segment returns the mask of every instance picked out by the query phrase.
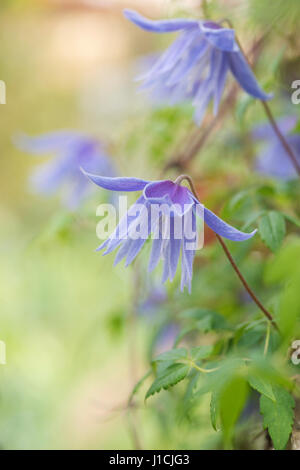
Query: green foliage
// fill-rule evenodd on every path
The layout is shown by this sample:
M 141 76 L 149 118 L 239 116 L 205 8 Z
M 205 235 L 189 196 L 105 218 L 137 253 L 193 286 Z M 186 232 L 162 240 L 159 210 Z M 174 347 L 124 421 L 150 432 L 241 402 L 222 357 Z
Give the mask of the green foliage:
M 276 400 L 271 383 L 264 379 L 258 376 L 253 375 L 249 375 L 248 381 L 251 387 L 256 390 L 262 395 L 263 395 L 268 398 L 274 402 L 276 401 Z
M 185 364 L 175 363 L 167 367 L 156 379 L 148 390 L 146 394 L 145 399 L 146 399 L 158 392 L 162 389 L 166 390 L 184 379 L 188 373 L 190 366 Z
M 295 402 L 292 396 L 284 389 L 280 387 L 274 387 L 275 402 L 264 395 L 260 398 L 260 408 L 263 418 L 264 428 L 267 428 L 273 442 L 275 449 L 280 450 L 284 449 L 286 446 L 291 432 L 294 419 L 294 415 L 293 410 L 295 406 Z
M 300 276 L 299 260 L 300 254 L 300 243 L 298 239 L 292 238 L 276 255 L 276 257 L 267 264 L 265 274 L 266 281 L 271 284 L 278 283 L 283 283 L 283 288 L 280 293 L 279 298 L 279 306 L 278 319 L 281 331 L 285 340 L 285 348 L 294 335 L 298 335 L 300 331 L 299 325 L 300 313 L 299 307 L 300 303 L 300 290 L 299 292 Z
M 260 219 L 259 224 L 259 233 L 261 237 L 264 242 L 273 252 L 277 251 L 280 247 L 283 241 L 286 232 L 285 221 L 283 215 L 276 211 L 270 211 Z
M 225 446 L 230 448 L 232 445 L 232 439 L 234 427 L 240 415 L 245 404 L 248 392 L 247 382 L 241 377 L 236 376 L 225 387 L 221 394 L 220 399 L 220 413 L 224 438 Z
M 214 430 L 217 431 L 217 424 L 218 416 L 220 412 L 220 401 L 219 394 L 213 391 L 211 395 L 210 408 L 210 413 L 211 423 Z
M 259 24 L 266 28 L 271 27 L 281 34 L 286 31 L 292 32 L 300 20 L 300 8 L 298 0 L 280 0 L 268 2 L 267 8 L 265 3 L 259 0 L 249 0 L 248 4 L 249 8 L 249 14 L 255 24 Z
M 134 26 L 101 29 L 100 41 L 93 26 L 90 35 L 76 29 L 76 39 L 96 47 L 86 61 L 82 50 L 68 61 L 61 60 L 60 34 L 54 34 L 59 66 L 53 69 L 53 45 L 44 31 L 54 28 L 51 17 L 38 0 L 31 0 L 24 16 L 17 13 L 27 9 L 22 0 L 6 1 L 2 3 L 0 66 L 12 97 L 5 108 L 6 117 L 0 128 L 3 158 L 0 238 L 2 251 L 0 269 L 1 337 L 7 344 L 8 360 L 1 377 L 0 426 L 0 448 L 86 447 L 91 448 L 132 448 L 133 444 L 123 416 L 125 407 L 129 414 L 137 412 L 143 446 L 153 448 L 239 448 L 242 431 L 247 433 L 246 447 L 253 445 L 249 437 L 264 429 L 257 402 L 259 396 L 264 425 L 278 450 L 286 447 L 290 435 L 294 414 L 292 393 L 297 393 L 292 377 L 299 374 L 299 367 L 289 360 L 289 351 L 293 340 L 300 339 L 300 206 L 300 180 L 285 181 L 260 174 L 256 169 L 256 158 L 269 142 L 259 142 L 252 138 L 253 127 L 266 119 L 261 103 L 240 90 L 224 112 L 219 115 L 212 131 L 210 125 L 214 118 L 210 108 L 199 129 L 192 121 L 192 105 L 156 106 L 145 98 L 143 108 L 131 107 L 131 90 L 124 99 L 114 79 L 106 94 L 117 98 L 113 113 L 95 101 L 105 81 L 88 80 L 83 106 L 78 106 L 78 96 L 82 96 L 82 77 L 97 77 L 101 57 L 107 57 L 106 31 L 114 31 L 116 44 L 124 42 L 129 68 L 139 51 L 150 52 L 160 43 L 164 48 L 172 40 L 170 36 L 134 32 Z M 58 206 L 58 198 L 32 197 L 26 189 L 26 180 L 36 159 L 21 157 L 11 144 L 11 136 L 20 131 L 36 134 L 53 129 L 76 127 L 83 122 L 88 125 L 86 130 L 113 144 L 108 147 L 120 174 L 153 180 L 163 178 L 174 180 L 181 171 L 191 176 L 203 203 L 230 224 L 244 231 L 258 230 L 258 234 L 246 243 L 226 242 L 234 259 L 255 293 L 279 325 L 280 333 L 276 332 L 243 288 L 211 232 L 206 232 L 204 248 L 198 252 L 194 261 L 192 293 L 181 292 L 177 274 L 173 283 L 166 283 L 166 299 L 141 316 L 141 305 L 160 278 L 148 273 L 144 253 L 139 254 L 139 262 L 126 270 L 121 266 L 112 268 L 112 255 L 104 257 L 93 252 L 97 242 L 94 230 L 97 220 L 93 210 L 103 197 L 98 193 L 76 212 L 70 213 Z M 246 52 L 258 38 L 263 38 L 255 52 L 256 63 L 255 72 L 263 89 L 274 92 L 270 106 L 276 117 L 299 113 L 300 107 L 289 105 L 290 85 L 299 67 L 300 0 L 247 0 L 232 7 L 231 2 L 209 1 L 195 7 L 172 1 L 167 16 L 219 19 L 229 16 Z M 170 158 L 191 150 L 203 136 L 208 139 L 185 169 L 172 168 L 162 175 L 162 169 Z M 129 399 L 127 393 L 134 375 L 146 371 L 133 389 Z M 161 339 L 161 334 L 168 325 L 177 326 L 171 336 Z M 126 36 L 130 31 L 145 38 L 144 45 Z M 57 11 L 60 28 L 70 28 L 61 12 Z M 147 402 L 147 412 L 140 413 L 145 395 L 156 399 Z M 123 59 L 117 81 L 123 82 L 126 63 Z M 113 11 L 104 21 L 115 22 Z M 300 119 L 293 134 L 300 133 Z M 128 44 L 135 48 L 129 58 Z M 78 11 L 72 21 L 79 19 L 82 12 Z

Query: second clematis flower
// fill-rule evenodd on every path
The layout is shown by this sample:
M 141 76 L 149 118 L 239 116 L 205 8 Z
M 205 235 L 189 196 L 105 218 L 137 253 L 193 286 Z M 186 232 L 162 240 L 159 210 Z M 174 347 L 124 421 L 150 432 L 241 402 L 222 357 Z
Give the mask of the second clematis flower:
M 190 293 L 193 270 L 193 263 L 198 240 L 197 221 L 198 215 L 217 234 L 230 240 L 237 241 L 246 241 L 255 234 L 256 230 L 251 233 L 244 233 L 229 225 L 208 209 L 203 206 L 188 188 L 176 182 L 169 180 L 164 180 L 151 182 L 143 179 L 123 177 L 111 178 L 83 172 L 86 176 L 100 187 L 112 191 L 124 192 L 142 191 L 142 194 L 123 217 L 112 234 L 99 246 L 98 250 L 105 249 L 105 255 L 120 247 L 115 259 L 115 264 L 126 258 L 125 265 L 128 266 L 135 258 L 143 247 L 147 239 L 152 235 L 153 241 L 148 270 L 151 272 L 158 264 L 161 258 L 163 262 L 163 270 L 162 283 L 168 279 L 173 280 L 176 272 L 181 252 L 181 291 L 186 285 Z M 136 227 L 140 227 L 137 236 Z
M 297 178 L 297 173 L 285 149 L 273 130 L 272 126 L 268 122 L 255 126 L 252 132 L 252 136 L 255 141 L 260 140 L 266 142 L 262 149 L 258 154 L 255 167 L 259 173 L 284 181 L 288 181 Z M 300 164 L 300 133 L 291 133 L 297 122 L 297 116 L 290 115 L 292 116 L 283 116 L 277 120 L 277 125 L 280 130 L 293 150 L 296 158 Z
M 80 171 L 80 166 L 91 172 L 101 172 L 107 176 L 115 176 L 116 172 L 113 164 L 111 160 L 108 156 L 102 143 L 96 139 L 87 136 L 78 132 L 72 131 L 56 131 L 33 137 L 26 135 L 19 135 L 14 139 L 16 146 L 22 150 L 34 154 L 54 154 L 54 157 L 49 161 L 38 166 L 34 171 L 30 178 L 30 186 L 36 193 L 47 195 L 53 194 L 62 189 L 62 195 L 63 205 L 67 206 L 70 210 L 74 210 L 86 197 L 89 193 L 90 189 L 86 179 Z
M 138 78 L 144 81 L 142 88 L 150 89 L 156 98 L 160 96 L 164 99 L 168 98 L 171 104 L 184 101 L 191 100 L 195 108 L 195 122 L 200 124 L 206 109 L 211 100 L 214 100 L 214 113 L 217 114 L 219 103 L 225 86 L 228 70 L 232 74 L 241 87 L 250 95 L 260 100 L 269 100 L 273 95 L 265 93 L 259 85 L 235 38 L 235 30 L 226 28 L 215 22 L 202 20 L 180 19 L 175 19 L 156 21 L 146 19 L 135 11 L 124 10 L 125 17 L 141 28 L 151 32 L 164 33 L 180 31 L 179 35 L 172 44 L 143 76 Z

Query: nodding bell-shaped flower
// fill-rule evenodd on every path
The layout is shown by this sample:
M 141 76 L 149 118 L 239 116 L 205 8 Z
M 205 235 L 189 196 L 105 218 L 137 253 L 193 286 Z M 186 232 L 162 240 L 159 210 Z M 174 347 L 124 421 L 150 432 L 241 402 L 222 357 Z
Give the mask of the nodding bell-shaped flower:
M 262 174 L 268 176 L 284 181 L 292 180 L 298 176 L 294 166 L 289 157 L 285 149 L 275 133 L 270 123 L 264 123 L 255 126 L 252 132 L 252 136 L 255 141 L 260 140 L 264 142 L 265 144 L 259 153 L 257 157 L 255 166 L 257 171 Z M 300 165 L 300 133 L 290 134 L 297 122 L 297 116 L 285 116 L 277 119 L 277 124 L 281 132 L 285 137 Z
M 51 195 L 62 189 L 62 196 L 63 204 L 71 210 L 77 208 L 90 192 L 91 188 L 86 179 L 82 174 L 80 167 L 92 172 L 100 172 L 107 176 L 115 176 L 116 172 L 113 164 L 111 160 L 108 156 L 102 143 L 95 139 L 73 131 L 57 131 L 33 137 L 22 135 L 17 136 L 14 140 L 17 147 L 23 151 L 34 154 L 54 154 L 52 159 L 38 166 L 33 172 L 30 178 L 30 188 L 40 194 Z
M 198 241 L 197 220 L 198 216 L 217 234 L 230 240 L 237 241 L 247 240 L 255 234 L 256 230 L 251 233 L 244 233 L 229 225 L 208 209 L 203 206 L 188 188 L 170 180 L 150 181 L 136 178 L 124 177 L 111 178 L 83 172 L 89 179 L 102 188 L 112 191 L 124 192 L 142 191 L 142 195 L 138 199 L 130 208 L 120 221 L 115 230 L 104 243 L 99 246 L 98 250 L 105 249 L 105 255 L 119 247 L 115 260 L 115 265 L 126 257 L 125 265 L 129 266 L 138 254 L 151 234 L 153 239 L 148 270 L 151 272 L 162 258 L 163 262 L 163 272 L 162 283 L 168 279 L 172 281 L 175 275 L 181 252 L 181 290 L 186 286 L 190 292 L 193 272 L 193 263 Z
M 225 85 L 228 71 L 230 71 L 234 78 L 247 93 L 257 99 L 266 100 L 272 98 L 272 94 L 266 94 L 259 85 L 235 38 L 235 31 L 212 21 L 185 19 L 175 19 L 156 21 L 150 20 L 131 10 L 125 10 L 124 14 L 126 18 L 144 30 L 157 33 L 179 32 L 180 34 L 171 45 L 154 64 L 148 72 L 139 77 L 143 82 L 142 89 L 149 89 L 156 101 L 160 98 L 163 102 L 167 100 L 172 104 L 190 100 L 195 108 L 195 121 L 199 126 L 210 101 L 214 100 L 214 113 L 217 113 L 219 105 Z

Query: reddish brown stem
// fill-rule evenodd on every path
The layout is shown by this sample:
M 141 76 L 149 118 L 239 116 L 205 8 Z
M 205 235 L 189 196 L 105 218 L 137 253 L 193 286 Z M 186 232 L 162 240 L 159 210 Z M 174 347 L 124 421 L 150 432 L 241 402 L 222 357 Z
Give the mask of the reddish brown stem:
M 228 259 L 243 285 L 253 300 L 268 319 L 275 328 L 278 332 L 279 331 L 278 327 L 272 316 L 259 300 L 254 293 L 241 273 L 238 267 L 232 257 L 230 252 L 223 240 L 217 233 L 216 236 L 224 251 Z
M 278 126 L 270 108 L 266 101 L 260 100 L 269 121 L 276 135 L 284 148 L 292 163 L 295 169 L 300 177 L 300 165 L 294 152 L 287 140 L 281 132 Z M 241 44 L 237 37 L 236 40 L 240 49 L 248 63 L 250 67 L 252 67 L 241 45 Z
M 279 129 L 269 106 L 265 101 L 261 101 L 262 105 L 263 106 L 267 116 L 274 131 L 281 143 L 289 157 L 299 176 L 300 176 L 300 165 L 297 159 L 293 150 L 288 142 Z

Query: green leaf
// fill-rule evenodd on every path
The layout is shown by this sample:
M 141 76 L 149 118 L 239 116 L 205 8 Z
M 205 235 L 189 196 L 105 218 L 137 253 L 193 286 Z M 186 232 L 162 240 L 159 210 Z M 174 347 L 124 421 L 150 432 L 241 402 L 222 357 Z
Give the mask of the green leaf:
M 286 446 L 291 432 L 294 419 L 294 414 L 293 409 L 295 406 L 295 402 L 293 398 L 284 388 L 276 386 L 272 388 L 276 399 L 275 403 L 264 395 L 261 396 L 260 401 L 260 410 L 263 417 L 263 421 L 264 429 L 268 428 L 268 431 L 272 439 L 275 450 L 283 450 Z
M 162 389 L 167 389 L 175 385 L 179 382 L 183 380 L 189 372 L 190 367 L 189 365 L 177 363 L 171 365 L 163 371 L 162 375 L 158 376 L 146 393 L 145 399 L 158 392 Z
M 175 348 L 181 341 L 185 336 L 194 331 L 197 331 L 197 328 L 193 325 L 189 325 L 191 326 L 187 326 L 181 330 L 179 332 L 175 340 L 174 344 Z
M 154 359 L 154 362 L 165 361 L 170 361 L 174 362 L 183 359 L 187 359 L 188 357 L 188 351 L 184 348 L 176 348 L 165 352 L 161 354 Z
M 260 394 L 265 396 L 274 402 L 276 401 L 275 394 L 274 396 L 272 385 L 268 382 L 260 377 L 258 377 L 253 375 L 248 378 L 248 381 L 251 387 L 260 393 Z
M 289 214 L 283 213 L 282 215 L 291 223 L 292 223 L 298 227 L 299 229 L 300 227 L 300 220 L 295 216 Z
M 297 271 L 299 266 L 300 250 L 300 238 L 291 238 L 287 242 L 277 254 L 276 252 L 276 257 L 269 260 L 266 267 L 265 274 L 265 282 L 270 284 L 283 281 L 291 278 L 293 274 Z
M 218 313 L 211 310 L 198 308 L 192 308 L 182 312 L 179 316 L 183 319 L 193 321 L 194 328 L 202 331 L 207 332 L 213 330 L 223 330 L 229 328 L 224 317 Z
M 274 252 L 280 247 L 284 238 L 286 230 L 285 224 L 285 220 L 282 214 L 276 211 L 270 211 L 260 219 L 259 224 L 259 233 L 263 242 Z
M 190 352 L 190 356 L 193 361 L 195 362 L 208 357 L 212 354 L 213 348 L 211 345 L 204 345 L 206 346 L 195 347 L 191 348 Z
M 300 283 L 300 267 L 298 267 L 298 271 L 294 272 L 292 277 L 287 284 L 280 298 L 280 305 L 278 317 L 278 322 L 280 330 L 282 334 L 282 339 L 284 339 L 289 343 L 299 329 L 300 321 L 300 311 L 299 307 L 300 303 L 300 291 L 299 287 Z
M 225 446 L 228 448 L 232 448 L 232 440 L 234 427 L 245 404 L 247 396 L 248 389 L 247 382 L 241 377 L 235 376 L 227 385 L 221 393 L 220 400 L 220 413 L 223 433 Z
M 134 387 L 131 394 L 129 398 L 129 402 L 131 401 L 133 397 L 138 391 L 146 379 L 152 374 L 152 370 L 150 368 L 144 375 L 137 383 Z
M 187 417 L 191 409 L 195 403 L 194 398 L 194 390 L 196 389 L 197 383 L 200 377 L 200 374 L 195 371 L 193 371 L 189 376 L 189 382 L 185 393 L 184 396 L 182 404 L 182 409 L 181 411 L 184 417 Z

